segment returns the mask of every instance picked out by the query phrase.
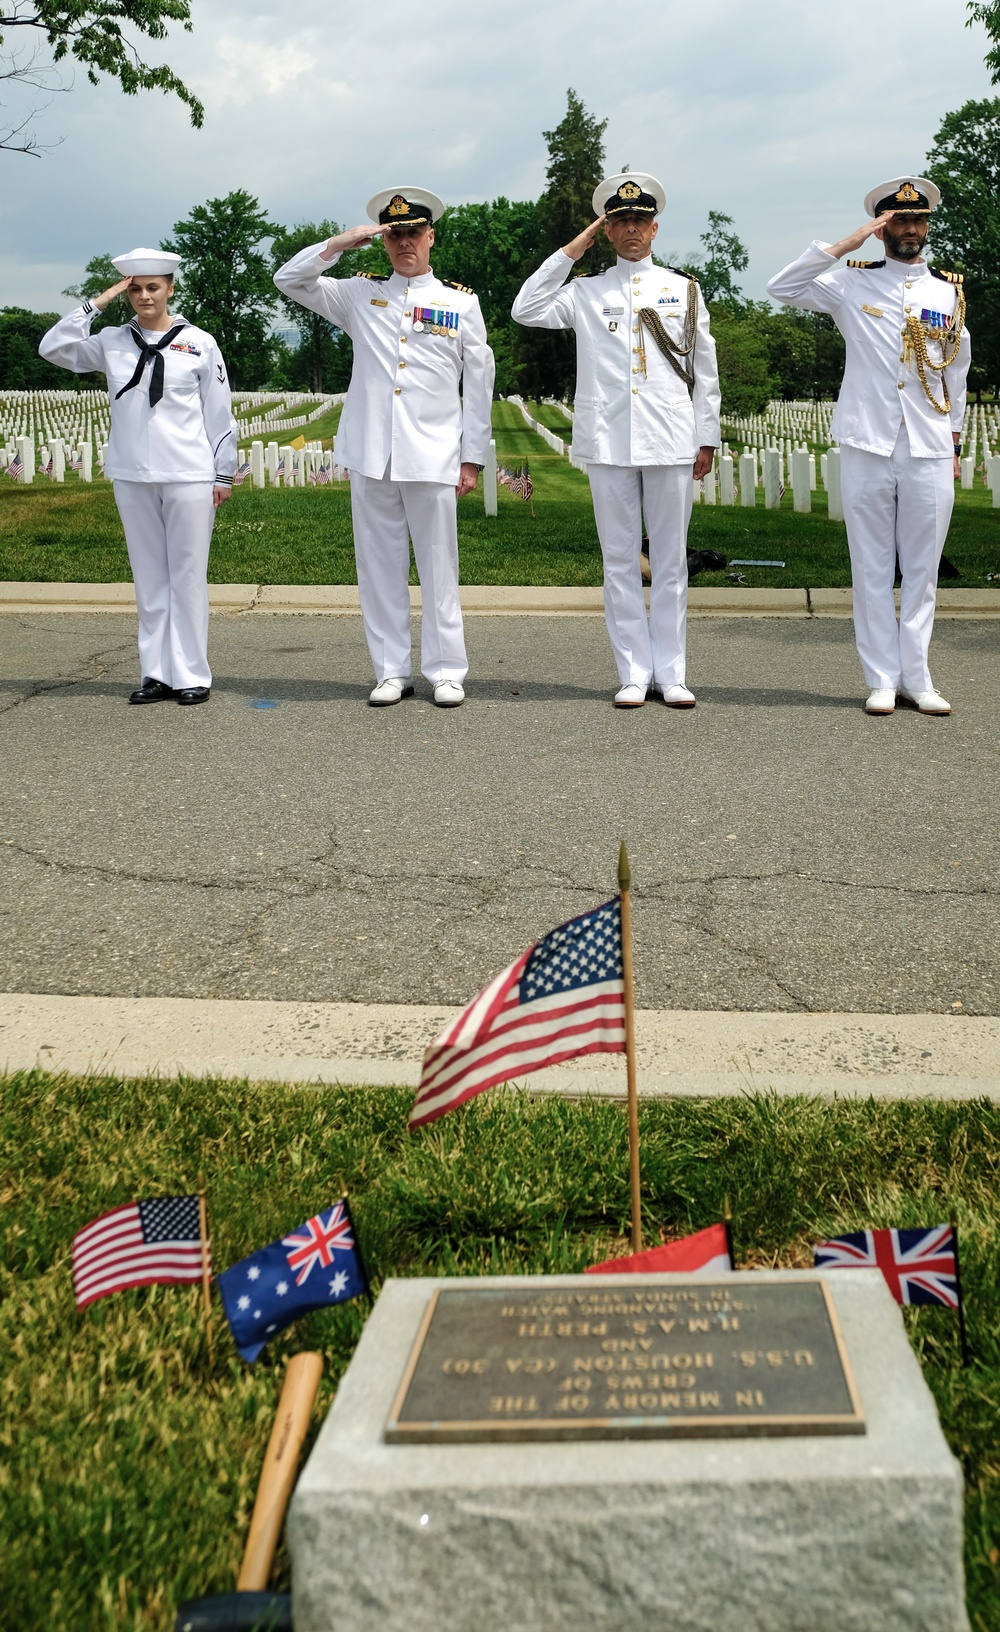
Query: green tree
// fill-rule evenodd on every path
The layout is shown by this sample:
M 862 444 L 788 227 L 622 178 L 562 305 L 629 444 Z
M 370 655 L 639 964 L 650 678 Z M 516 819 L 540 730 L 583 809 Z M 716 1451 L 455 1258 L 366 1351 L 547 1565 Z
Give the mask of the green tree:
M 289 297 L 279 295 L 279 304 L 301 337 L 298 349 L 276 360 L 277 368 L 271 383 L 279 380 L 289 388 L 319 392 L 345 389 L 350 376 L 351 348 L 349 338 L 319 314 L 311 311 Z M 342 228 L 331 219 L 316 223 L 300 223 L 293 227 L 277 229 L 271 245 L 270 255 L 272 267 L 275 271 L 303 249 L 336 235 Z M 343 257 L 331 271 L 334 276 L 345 276 Z M 345 354 L 347 366 L 346 381 L 344 377 Z
M 447 210 L 438 223 L 432 259 L 436 274 L 473 287 L 479 299 L 497 366 L 496 387 L 501 394 L 517 390 L 522 382 L 518 360 L 521 329 L 511 317 L 511 305 L 522 283 L 544 257 L 537 206 L 531 202 L 511 202 L 502 196 L 491 203 L 463 205 Z
M 944 268 L 962 272 L 974 355 L 969 380 L 974 390 L 1000 390 L 1000 213 L 996 207 L 1000 191 L 1000 98 L 971 101 L 945 116 L 928 157 L 928 176 L 941 188 L 942 202 L 931 217 L 930 240 L 936 258 Z
M 772 379 L 772 394 L 787 400 L 820 399 L 836 396 L 842 379 L 845 355 L 844 341 L 829 315 L 784 307 L 773 313 L 763 303 L 753 309 L 766 345 L 769 369 Z
M 242 189 L 195 207 L 187 220 L 175 223 L 173 239 L 161 246 L 181 256 L 184 299 L 183 315 L 212 334 L 221 347 L 233 385 L 241 389 L 257 389 L 269 379 L 272 358 L 271 321 L 277 298 L 268 257 L 259 247 L 263 239 L 271 239 L 280 230 L 268 221 L 257 200 Z
M 990 69 L 992 84 L 1000 83 L 1000 0 L 968 0 L 967 8 L 970 14 L 966 21 L 966 26 L 971 27 L 976 22 L 983 22 L 991 45 L 985 57 L 986 66 Z
M 78 283 L 63 290 L 65 296 L 81 300 L 99 295 L 106 289 L 121 281 L 122 275 L 113 263 L 109 253 L 95 255 L 87 264 L 84 277 Z M 124 295 L 118 295 L 95 318 L 92 324 L 91 332 L 95 333 L 106 327 L 130 323 L 134 314 L 130 304 Z M 175 304 L 180 305 L 179 298 L 175 298 Z
M 709 309 L 712 331 L 716 344 L 720 377 L 723 415 L 742 416 L 761 412 L 774 394 L 769 365 L 767 341 L 758 312 L 740 313 L 727 301 L 711 303 Z
M 608 121 L 594 118 L 572 88 L 567 91 L 567 111 L 555 129 L 542 133 L 548 147 L 547 186 L 537 204 L 540 244 L 539 260 L 573 238 L 594 218 L 592 194 L 605 173 L 604 133 Z M 519 328 L 517 335 L 515 370 L 522 390 L 535 397 L 550 395 L 561 399 L 573 393 L 575 374 L 575 349 L 569 333 Z M 594 273 L 613 263 L 616 253 L 602 232 L 581 263 L 581 272 Z
M 38 345 L 46 331 L 58 321 L 58 313 L 38 313 L 18 307 L 0 308 L 0 390 L 89 389 L 103 385 L 103 377 L 95 374 L 75 375 L 42 359 L 38 353 Z
M 168 66 L 146 64 L 126 29 L 152 40 L 164 39 L 172 22 L 191 32 L 190 0 L 9 0 L 0 10 L 0 81 L 16 82 L 40 89 L 67 89 L 53 78 L 62 62 L 83 67 L 91 84 L 98 85 L 101 73 L 116 79 L 125 95 L 156 89 L 175 95 L 188 107 L 192 124 L 200 129 L 204 118 L 203 105 Z M 36 109 L 0 133 L 0 149 L 37 155 L 39 144 L 31 126 Z
M 742 303 L 741 291 L 734 280 L 734 273 L 745 271 L 749 262 L 748 252 L 739 237 L 731 230 L 734 224 L 732 217 L 711 209 L 708 214 L 708 229 L 699 237 L 705 253 L 697 273 L 706 302 L 723 301 L 738 309 Z

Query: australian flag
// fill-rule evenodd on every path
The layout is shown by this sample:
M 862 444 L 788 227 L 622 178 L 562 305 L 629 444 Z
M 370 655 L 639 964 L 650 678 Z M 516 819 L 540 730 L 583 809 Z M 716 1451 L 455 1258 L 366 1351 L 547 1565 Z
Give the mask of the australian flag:
M 229 1268 L 217 1278 L 226 1315 L 239 1353 L 247 1362 L 254 1362 L 269 1339 L 304 1313 L 353 1299 L 368 1290 L 368 1283 L 347 1201 L 344 1197 L 325 1214 L 317 1214 L 289 1235 L 272 1242 Z

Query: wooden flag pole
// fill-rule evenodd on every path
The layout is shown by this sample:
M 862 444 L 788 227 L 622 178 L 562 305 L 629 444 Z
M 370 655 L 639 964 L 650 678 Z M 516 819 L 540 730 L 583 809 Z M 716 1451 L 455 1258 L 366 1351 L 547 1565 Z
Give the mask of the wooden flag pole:
M 205 1192 L 202 1188 L 198 1195 L 199 1207 L 199 1219 L 201 1254 L 203 1302 L 205 1322 L 207 1327 L 211 1312 L 210 1289 L 209 1248 L 207 1217 L 207 1204 Z
M 641 1251 L 641 1203 L 634 1017 L 634 997 L 630 894 L 631 876 L 626 847 L 622 840 L 619 856 L 618 877 L 620 896 L 627 1077 L 627 1093 L 631 1202 L 631 1245 L 633 1253 Z

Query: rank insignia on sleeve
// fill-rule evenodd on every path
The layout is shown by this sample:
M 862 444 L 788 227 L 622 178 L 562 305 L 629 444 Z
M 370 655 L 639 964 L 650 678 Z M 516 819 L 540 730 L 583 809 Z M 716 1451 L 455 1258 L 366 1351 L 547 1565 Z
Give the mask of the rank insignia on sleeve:
M 884 259 L 868 261 L 856 259 L 847 259 L 846 266 L 856 269 L 875 269 L 884 267 L 886 263 Z
M 469 286 L 464 285 L 454 280 L 446 279 L 441 279 L 440 282 L 446 287 L 451 288 L 463 293 L 467 293 L 472 295 L 476 292 Z
M 354 274 L 355 278 L 366 279 L 372 281 L 381 282 L 388 281 L 388 274 L 378 274 L 373 272 L 359 271 Z
M 932 276 L 946 282 L 956 285 L 962 285 L 964 281 L 963 274 L 948 271 L 931 265 L 928 270 Z

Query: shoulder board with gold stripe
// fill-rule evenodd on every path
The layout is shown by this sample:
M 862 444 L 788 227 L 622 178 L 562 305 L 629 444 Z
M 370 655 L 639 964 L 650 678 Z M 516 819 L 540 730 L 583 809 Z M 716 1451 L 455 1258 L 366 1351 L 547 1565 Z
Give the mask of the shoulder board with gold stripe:
M 464 285 L 454 280 L 446 279 L 441 279 L 440 282 L 445 286 L 460 292 L 467 293 L 472 295 L 476 292 L 469 286 Z
M 849 267 L 857 269 L 871 269 L 884 267 L 886 263 L 885 258 L 878 260 L 870 260 L 848 259 L 845 264 Z
M 962 285 L 964 281 L 963 274 L 948 271 L 931 265 L 928 269 L 932 276 L 946 282 L 956 285 Z
M 373 272 L 363 271 L 359 271 L 354 274 L 355 278 L 360 278 L 378 282 L 383 282 L 388 281 L 389 274 L 377 274 Z

